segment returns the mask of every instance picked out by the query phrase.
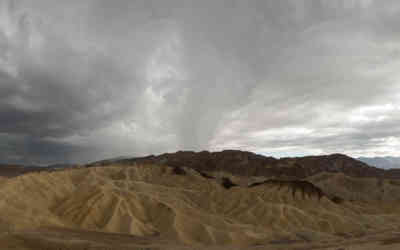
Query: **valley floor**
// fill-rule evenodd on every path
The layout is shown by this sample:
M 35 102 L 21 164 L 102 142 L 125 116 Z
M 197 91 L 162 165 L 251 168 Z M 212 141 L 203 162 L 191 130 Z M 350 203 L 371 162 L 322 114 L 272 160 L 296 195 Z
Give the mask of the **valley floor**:
M 247 246 L 207 246 L 203 245 L 191 246 L 187 246 L 175 243 L 168 240 L 157 237 L 138 237 L 130 235 L 83 231 L 76 231 L 60 229 L 48 229 L 46 230 L 28 231 L 9 233 L 3 233 L 0 237 L 0 249 L 31 250 L 200 250 L 204 249 L 213 250 L 294 250 L 396 250 L 400 249 L 400 232 L 382 232 L 371 235 L 333 242 L 313 242 L 309 243 L 287 242 L 274 242 L 265 245 Z

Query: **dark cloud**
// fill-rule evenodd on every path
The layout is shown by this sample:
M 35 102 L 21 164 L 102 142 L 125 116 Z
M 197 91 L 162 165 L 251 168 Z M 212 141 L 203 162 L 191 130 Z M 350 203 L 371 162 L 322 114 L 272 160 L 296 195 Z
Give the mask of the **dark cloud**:
M 2 157 L 5 161 L 15 159 L 21 162 L 85 161 L 123 155 L 136 155 L 184 149 L 207 149 L 240 148 L 277 156 L 292 154 L 300 155 L 339 152 L 357 155 L 397 154 L 400 146 L 398 129 L 399 125 L 400 91 L 399 77 L 400 41 L 398 26 L 400 7 L 397 1 L 356 0 L 310 1 L 305 0 L 203 1 L 153 0 L 77 1 L 19 1 L 1 0 L 0 21 L 0 126 Z

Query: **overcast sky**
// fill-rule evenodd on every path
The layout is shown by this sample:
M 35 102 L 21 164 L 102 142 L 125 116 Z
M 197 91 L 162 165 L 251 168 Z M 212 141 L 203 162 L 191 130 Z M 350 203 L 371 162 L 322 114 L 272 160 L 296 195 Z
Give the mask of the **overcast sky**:
M 240 149 L 277 157 L 337 153 L 344 153 L 353 156 L 400 156 L 400 1 L 396 0 L 107 0 L 22 0 L 18 1 L 0 0 L 0 162 L 10 162 L 43 164 L 59 162 L 83 162 L 125 155 L 134 156 L 184 150 L 207 150 Z

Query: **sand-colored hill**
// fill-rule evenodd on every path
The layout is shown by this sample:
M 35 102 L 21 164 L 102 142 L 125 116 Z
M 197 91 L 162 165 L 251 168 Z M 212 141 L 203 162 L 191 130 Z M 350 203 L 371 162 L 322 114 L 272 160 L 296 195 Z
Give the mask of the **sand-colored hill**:
M 350 237 L 367 235 L 385 230 L 400 230 L 400 209 L 381 210 L 379 205 L 346 201 L 338 202 L 327 196 L 323 190 L 306 181 L 268 181 L 251 186 L 233 186 L 227 189 L 221 180 L 209 178 L 193 170 L 149 165 L 141 165 L 132 167 L 116 166 L 77 169 L 54 172 L 31 173 L 8 180 L 1 189 L 0 216 L 2 232 L 31 232 L 48 228 L 52 228 L 126 234 L 143 237 L 154 237 L 180 243 L 195 245 L 238 245 L 242 246 L 327 241 L 340 241 Z

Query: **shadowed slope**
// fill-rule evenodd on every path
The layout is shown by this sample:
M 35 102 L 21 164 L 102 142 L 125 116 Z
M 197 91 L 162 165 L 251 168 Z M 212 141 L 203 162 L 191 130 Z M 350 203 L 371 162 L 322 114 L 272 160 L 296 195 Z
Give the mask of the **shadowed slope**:
M 306 179 L 313 183 L 330 195 L 338 196 L 347 200 L 368 201 L 400 201 L 400 180 L 396 179 L 370 178 L 356 178 L 347 176 L 342 173 L 321 173 L 310 177 Z
M 315 186 L 311 183 L 306 181 L 292 180 L 294 181 L 274 180 L 268 180 L 266 181 L 253 183 L 249 185 L 250 188 L 262 185 L 278 186 L 280 188 L 279 189 L 283 187 L 290 189 L 293 197 L 295 196 L 297 192 L 301 193 L 302 197 L 305 198 L 305 196 L 310 196 L 308 197 L 314 196 L 319 198 L 317 199 L 321 199 L 325 195 L 321 189 Z

